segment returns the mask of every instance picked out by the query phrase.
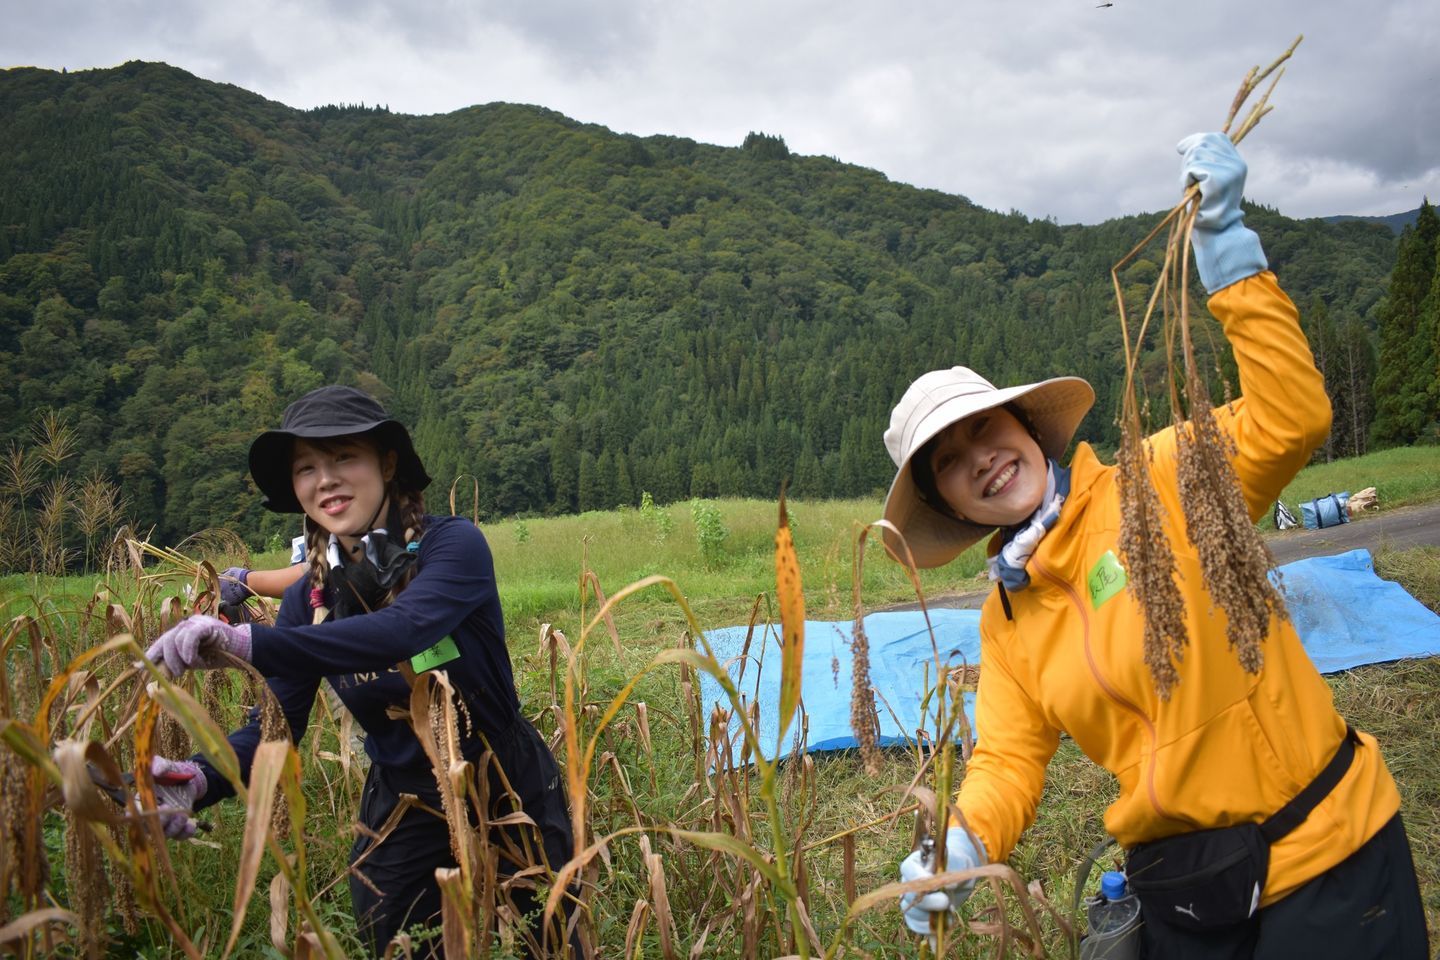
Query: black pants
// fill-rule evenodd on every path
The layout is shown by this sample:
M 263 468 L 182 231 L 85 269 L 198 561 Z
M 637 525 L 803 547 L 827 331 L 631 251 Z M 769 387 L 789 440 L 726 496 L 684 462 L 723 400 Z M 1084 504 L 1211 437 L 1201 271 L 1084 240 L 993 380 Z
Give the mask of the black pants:
M 351 849 L 351 864 L 370 851 L 350 877 L 352 904 L 363 940 L 373 956 L 380 956 L 391 939 L 400 931 L 421 927 L 437 927 L 435 938 L 429 945 L 433 956 L 441 955 L 438 934 L 442 901 L 435 875 L 436 868 L 456 866 L 445 819 L 412 806 L 383 841 L 377 844 L 368 836 L 360 835 Z M 521 717 L 506 732 L 490 738 L 490 744 L 525 813 L 539 825 L 546 859 L 552 869 L 558 869 L 573 856 L 573 843 L 565 794 L 555 760 L 534 727 Z M 413 794 L 436 811 L 442 809 L 439 791 L 431 768 L 402 769 L 372 765 L 364 786 L 359 821 L 377 834 L 400 802 L 401 793 Z M 512 805 L 493 769 L 488 777 L 492 820 L 512 812 Z M 532 917 L 537 927 L 543 904 L 522 889 L 511 896 L 520 914 Z M 534 846 L 530 828 L 509 827 L 502 829 L 521 850 Z M 508 876 L 524 867 L 501 857 L 499 872 Z M 501 828 L 492 828 L 492 841 L 503 843 Z M 574 957 L 581 957 L 576 939 Z
M 1329 960 L 1383 960 L 1429 960 L 1426 925 L 1410 848 L 1399 814 L 1352 855 L 1243 924 L 1202 933 L 1176 928 L 1142 909 L 1144 956 L 1149 960 Z

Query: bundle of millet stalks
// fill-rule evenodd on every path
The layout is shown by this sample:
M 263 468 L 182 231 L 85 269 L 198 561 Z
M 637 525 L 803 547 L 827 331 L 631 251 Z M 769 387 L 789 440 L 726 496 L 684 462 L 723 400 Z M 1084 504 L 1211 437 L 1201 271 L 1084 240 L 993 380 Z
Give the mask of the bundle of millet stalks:
M 1273 617 L 1288 617 L 1281 595 L 1268 576 L 1274 560 L 1250 519 L 1233 465 L 1234 443 L 1215 420 L 1209 386 L 1196 361 L 1190 321 L 1189 268 L 1191 233 L 1200 203 L 1199 189 L 1191 184 L 1183 198 L 1142 242 L 1113 267 L 1112 275 L 1125 345 L 1126 375 L 1121 414 L 1121 444 L 1118 461 L 1122 517 L 1119 546 L 1129 585 L 1144 619 L 1144 658 L 1161 699 L 1168 699 L 1179 679 L 1177 669 L 1188 639 L 1185 602 L 1177 583 L 1174 553 L 1164 531 L 1164 508 L 1149 475 L 1154 456 L 1146 437 L 1146 405 L 1140 399 L 1136 373 L 1144 340 L 1158 309 L 1165 348 L 1171 414 L 1176 438 L 1178 487 L 1188 537 L 1195 546 L 1206 588 L 1227 619 L 1227 640 L 1245 671 L 1256 674 L 1264 661 L 1261 645 Z M 1300 37 L 1269 68 L 1252 67 L 1236 95 L 1222 131 L 1237 145 L 1272 108 L 1268 99 Z M 1141 321 L 1132 338 L 1119 272 L 1167 228 L 1164 260 Z M 1236 129 L 1230 130 L 1253 93 L 1273 73 L 1273 80 Z M 1178 341 L 1182 357 L 1178 365 L 1173 354 Z

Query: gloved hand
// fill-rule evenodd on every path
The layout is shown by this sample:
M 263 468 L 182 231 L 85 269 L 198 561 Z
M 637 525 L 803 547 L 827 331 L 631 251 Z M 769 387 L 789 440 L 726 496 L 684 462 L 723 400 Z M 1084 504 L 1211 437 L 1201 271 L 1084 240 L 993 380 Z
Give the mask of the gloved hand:
M 186 619 L 160 636 L 146 651 L 146 658 L 153 662 L 164 664 L 173 676 L 180 677 L 187 669 L 214 669 L 230 665 L 220 654 L 227 653 L 249 661 L 251 656 L 251 628 L 249 624 L 233 626 L 211 616 L 197 614 Z
M 1182 157 L 1181 191 L 1193 184 L 1199 184 L 1201 200 L 1192 235 L 1197 268 L 1206 291 L 1212 293 L 1266 269 L 1268 265 L 1257 235 L 1244 225 L 1240 203 L 1247 171 L 1246 165 L 1227 136 L 1220 133 L 1197 133 L 1182 139 L 1176 146 Z
M 930 918 L 931 914 L 957 910 L 969 895 L 974 885 L 973 880 L 924 894 L 906 893 L 899 899 L 906 926 L 914 933 L 924 935 L 930 934 Z M 947 831 L 945 841 L 945 872 L 969 869 L 988 863 L 988 858 L 981 843 L 972 840 L 967 831 L 960 826 L 952 826 Z M 934 861 L 938 854 L 938 850 L 928 858 L 922 849 L 913 850 L 901 863 L 899 869 L 901 882 L 907 882 L 935 875 Z
M 247 599 L 254 595 L 247 585 L 250 570 L 242 567 L 227 568 L 220 576 L 220 600 L 223 605 L 236 605 L 244 603 Z
M 197 831 L 197 822 L 193 816 L 194 805 L 205 795 L 209 784 L 203 771 L 194 761 L 175 761 L 155 755 L 151 761 L 151 774 L 154 779 L 157 807 L 163 832 L 170 839 L 188 839 Z

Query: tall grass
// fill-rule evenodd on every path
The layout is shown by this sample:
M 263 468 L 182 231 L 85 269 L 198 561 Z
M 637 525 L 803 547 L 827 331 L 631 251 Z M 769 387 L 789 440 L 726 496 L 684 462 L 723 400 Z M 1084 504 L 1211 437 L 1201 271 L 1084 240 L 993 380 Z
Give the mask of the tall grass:
M 146 577 L 133 592 L 131 604 L 120 603 L 113 592 L 99 593 L 70 619 L 53 611 L 11 619 L 0 647 L 0 685 L 8 691 L 0 724 L 5 780 L 4 831 L 10 839 L 0 866 L 0 911 L 21 914 L 4 928 L 5 938 L 22 956 L 97 955 L 109 947 L 113 889 L 113 921 L 126 936 L 140 934 L 142 913 L 179 956 L 231 956 L 238 943 L 262 858 L 268 853 L 276 874 L 271 891 L 271 939 L 286 952 L 337 959 L 345 954 L 315 908 L 306 880 L 305 809 L 299 790 L 299 758 L 287 737 L 261 743 L 247 786 L 215 715 L 227 713 L 216 704 L 203 705 L 194 675 L 183 686 L 140 657 L 136 634 L 153 636 L 192 612 L 208 609 L 219 588 L 212 567 L 202 562 L 188 571 L 190 589 L 177 596 L 162 596 L 155 577 Z M 182 743 L 204 752 L 249 808 L 235 862 L 238 866 L 230 934 L 195 921 L 193 889 L 182 884 L 159 824 L 149 762 L 160 747 L 175 748 L 177 733 Z M 137 809 L 113 807 L 94 786 L 96 775 L 118 788 L 125 768 L 133 771 Z M 271 826 L 271 793 L 282 785 L 291 814 L 289 851 Z M 43 906 L 58 900 L 48 878 L 52 865 L 63 879 L 71 910 Z M 48 864 L 47 835 L 63 832 L 66 852 L 63 864 Z M 305 921 L 292 943 L 285 937 L 283 917 L 292 909 Z M 268 688 L 256 674 L 249 698 L 268 696 Z M 54 824 L 49 812 L 57 798 L 63 802 L 64 821 Z
M 964 760 L 955 748 L 959 693 L 941 678 L 926 708 L 934 728 L 909 754 L 873 758 L 867 782 L 843 758 L 820 763 L 803 753 L 805 717 L 800 671 L 806 603 L 801 565 L 782 506 L 781 523 L 770 520 L 770 591 L 783 637 L 781 728 L 777 743 L 760 744 L 758 706 L 746 702 L 708 646 L 703 626 L 677 583 L 653 574 L 607 595 L 597 575 L 585 572 L 574 644 L 548 626 L 530 663 L 530 710 L 562 758 L 577 843 L 569 864 L 543 864 L 508 877 L 497 868 L 502 855 L 534 863 L 534 849 L 498 849 L 485 821 L 484 756 L 474 765 L 458 755 L 458 718 L 442 672 L 417 678 L 408 713 L 435 770 L 460 867 L 439 874 L 445 905 L 441 935 L 447 956 L 567 956 L 566 916 L 582 941 L 633 954 L 834 957 L 912 947 L 897 930 L 893 904 L 901 892 L 956 882 L 966 874 L 947 874 L 906 885 L 884 884 L 894 857 L 869 848 L 906 849 L 919 832 L 942 831 L 953 813 L 947 802 Z M 76 611 L 17 616 L 5 637 L 4 715 L 0 725 L 6 763 L 8 835 L 18 839 L 3 859 L 9 939 L 21 955 L 88 954 L 138 942 L 159 956 L 238 956 L 262 943 L 285 955 L 339 957 L 354 951 L 353 926 L 343 918 L 344 843 L 354 813 L 360 766 L 344 713 L 323 699 L 302 750 L 272 729 L 236 802 L 216 809 L 215 839 L 172 847 L 159 836 L 149 757 L 200 749 L 234 783 L 239 769 L 222 733 L 265 688 L 257 682 L 238 690 L 227 674 L 189 675 L 174 683 L 153 665 L 134 666 L 142 644 L 191 612 L 207 609 L 219 587 L 213 565 L 170 550 L 143 547 L 166 564 L 122 589 L 108 587 Z M 994 905 L 970 927 L 934 934 L 966 951 L 1014 941 L 1036 956 L 1068 937 L 1068 925 L 1007 866 L 977 871 L 996 888 Z M 684 628 L 633 643 L 615 614 L 632 599 L 659 592 L 677 610 Z M 87 762 L 116 784 L 125 768 L 135 772 L 140 810 L 120 812 L 95 793 Z M 856 824 L 827 781 L 846 779 L 874 815 Z M 545 916 L 521 916 L 512 902 L 517 889 L 549 891 Z M 702 704 L 696 679 L 703 671 L 726 690 L 726 703 Z M 73 853 L 56 863 L 45 842 L 57 834 Z M 856 562 L 847 593 L 858 604 L 865 564 Z M 839 860 L 839 887 L 816 869 Z M 252 901 L 268 883 L 269 917 Z M 229 877 L 228 884 L 196 882 L 207 873 Z M 109 889 L 125 889 L 133 900 L 111 901 Z M 751 602 L 762 631 L 766 604 Z M 414 943 L 403 938 L 391 947 L 402 956 Z M 234 921 L 206 919 L 223 906 Z
M 25 447 L 12 442 L 0 460 L 0 572 L 23 571 L 59 576 L 80 563 L 80 569 L 91 570 L 104 548 L 99 535 L 120 525 L 129 507 L 117 484 L 97 469 L 80 479 L 63 471 L 63 464 L 78 451 L 78 435 L 73 427 L 53 411 L 44 411 L 33 420 L 31 445 Z
M 688 502 L 654 508 L 670 518 L 669 534 L 659 539 L 638 510 L 625 509 L 527 521 L 529 539 L 518 543 L 508 522 L 481 524 L 494 554 L 507 621 L 528 631 L 559 617 L 576 604 L 578 569 L 589 569 L 605 584 L 624 584 L 662 573 L 676 580 L 703 623 L 716 624 L 743 620 L 754 597 L 774 589 L 773 540 L 775 529 L 773 501 L 724 499 L 713 502 L 729 532 L 718 562 L 707 564 Z M 812 612 L 835 620 L 849 617 L 852 547 L 859 527 L 880 514 L 880 500 L 858 499 L 820 502 L 788 501 L 797 557 L 805 573 L 806 604 Z M 876 603 L 899 602 L 915 597 L 911 581 L 896 563 L 866 564 L 863 585 L 867 599 Z M 943 591 L 957 577 L 972 577 L 983 568 L 983 546 L 972 549 L 947 571 L 924 571 L 920 581 L 927 591 Z M 882 557 L 884 549 L 871 539 L 866 549 L 872 557 Z M 665 603 L 641 598 L 639 605 L 647 610 Z
M 1298 503 L 1334 492 L 1354 492 L 1370 486 L 1376 487 L 1381 510 L 1440 500 L 1440 446 L 1415 446 L 1390 449 L 1357 457 L 1312 465 L 1301 472 L 1283 491 L 1281 498 L 1299 516 Z
M 720 501 L 729 536 L 720 570 L 706 569 L 682 504 L 664 537 L 636 511 L 529 521 L 529 541 L 518 543 L 505 523 L 487 528 L 503 586 L 521 576 L 546 585 L 543 604 L 518 613 L 506 595 L 510 644 L 522 701 L 561 761 L 577 829 L 575 858 L 528 875 L 548 896 L 554 918 L 569 897 L 581 937 L 610 956 L 912 956 L 929 948 L 904 932 L 895 909 L 894 866 L 922 834 L 942 829 L 966 756 L 948 683 L 931 691 L 927 741 L 942 749 L 879 750 L 868 767 L 856 753 L 809 757 L 789 749 L 792 735 L 805 731 L 804 690 L 786 696 L 801 705 L 780 744 L 757 744 L 758 716 L 732 693 L 720 705 L 701 702 L 699 673 L 730 682 L 704 643 L 705 628 L 753 619 L 759 632 L 773 619 L 794 659 L 805 639 L 795 633 L 796 618 L 849 619 L 862 609 L 950 586 L 943 574 L 917 578 L 879 553 L 858 521 L 878 513 L 879 501 L 786 505 L 788 522 L 777 524 L 774 504 Z M 348 901 L 346 863 L 365 765 L 349 716 L 323 696 L 299 751 L 275 740 L 243 800 L 207 809 L 215 829 L 196 842 L 168 845 L 154 835 L 153 799 L 129 819 L 100 804 L 75 772 L 76 757 L 140 773 L 150 752 L 178 756 L 202 746 L 224 755 L 217 741 L 264 694 L 253 678 L 234 670 L 186 677 L 179 685 L 132 668 L 140 646 L 175 619 L 208 602 L 227 544 L 212 539 L 213 564 L 165 550 L 161 566 L 117 568 L 108 578 L 15 579 L 3 635 L 0 771 L 6 829 L 0 850 L 1 924 L 20 955 L 142 954 L 148 956 L 360 956 Z M 1066 742 L 1050 765 L 1039 819 L 1003 868 L 986 868 L 959 930 L 938 929 L 947 957 L 1069 956 L 1069 919 L 1048 905 L 1069 902 L 1079 858 L 1104 832 L 1102 816 L 1115 781 Z M 1379 736 L 1400 785 L 1431 926 L 1440 921 L 1440 783 L 1433 770 L 1437 667 L 1431 661 L 1356 670 L 1333 680 L 1339 710 Z M 463 865 L 441 881 L 448 895 L 443 939 L 456 956 L 561 955 L 564 937 L 506 909 L 515 890 L 493 868 L 501 850 L 456 818 Z M 477 805 L 478 770 L 453 756 L 455 718 L 436 679 L 419 684 L 410 709 L 455 810 Z M 1378 567 L 1440 610 L 1440 558 L 1424 550 L 1378 556 Z M 1433 472 L 1436 458 L 1421 456 L 1410 469 Z M 396 943 L 400 957 L 418 941 Z

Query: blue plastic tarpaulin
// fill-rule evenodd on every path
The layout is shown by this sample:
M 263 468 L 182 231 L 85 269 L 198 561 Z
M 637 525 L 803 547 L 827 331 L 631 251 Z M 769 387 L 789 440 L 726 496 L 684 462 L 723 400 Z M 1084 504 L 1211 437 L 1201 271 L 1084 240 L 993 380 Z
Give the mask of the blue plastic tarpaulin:
M 1334 672 L 1364 664 L 1440 655 L 1440 618 L 1396 584 L 1377 577 L 1368 551 L 1356 550 L 1334 556 L 1303 559 L 1278 568 L 1293 623 L 1308 653 L 1322 672 Z M 923 614 L 917 611 L 876 613 L 863 618 L 864 632 L 869 642 L 870 681 L 876 692 L 882 745 L 898 745 L 934 724 L 923 723 L 919 710 L 927 686 L 934 683 L 934 650 Z M 850 725 L 852 622 L 807 621 L 804 662 L 803 703 L 808 719 L 808 751 L 815 752 L 855 747 Z M 708 631 L 707 638 L 746 700 L 760 702 L 760 744 L 768 756 L 775 749 L 781 654 L 776 630 L 756 626 L 744 661 L 747 626 Z M 941 661 L 950 667 L 980 663 L 979 610 L 932 609 L 929 613 Z M 717 681 L 702 673 L 701 691 L 706 703 L 727 703 Z M 789 753 L 797 725 L 793 724 L 780 751 Z M 967 693 L 967 711 L 973 727 L 973 695 Z M 738 723 L 732 720 L 732 735 L 738 731 Z
M 1333 556 L 1305 559 L 1278 567 L 1291 619 L 1309 655 L 1323 674 L 1367 664 L 1417 657 L 1440 655 L 1440 618 L 1396 583 L 1378 578 L 1369 551 L 1360 549 Z

